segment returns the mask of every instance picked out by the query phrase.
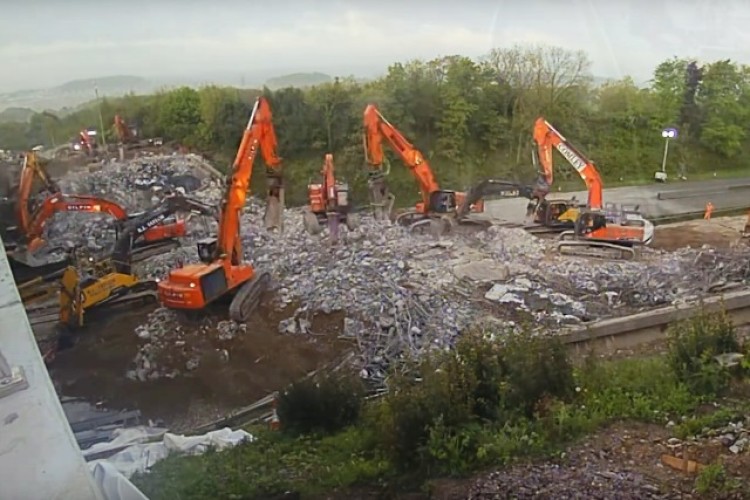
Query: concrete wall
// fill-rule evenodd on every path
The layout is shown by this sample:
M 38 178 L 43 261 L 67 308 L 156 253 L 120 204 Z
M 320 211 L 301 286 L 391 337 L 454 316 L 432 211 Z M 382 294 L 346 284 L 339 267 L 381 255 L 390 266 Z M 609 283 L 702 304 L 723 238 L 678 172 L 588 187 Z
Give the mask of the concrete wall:
M 0 499 L 46 500 L 59 499 L 91 500 L 103 498 L 90 473 L 67 421 L 37 346 L 27 317 L 14 282 L 5 252 L 0 249 L 0 351 L 9 365 L 22 368 L 29 387 L 0 398 Z

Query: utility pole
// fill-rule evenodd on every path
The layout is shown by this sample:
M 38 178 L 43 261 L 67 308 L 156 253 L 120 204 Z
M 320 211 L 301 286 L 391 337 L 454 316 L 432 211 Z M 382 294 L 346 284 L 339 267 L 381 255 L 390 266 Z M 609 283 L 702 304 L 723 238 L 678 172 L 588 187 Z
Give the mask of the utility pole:
M 107 145 L 103 119 L 102 112 L 102 103 L 99 97 L 97 84 L 94 85 L 95 94 L 98 105 L 98 110 L 101 132 L 102 144 L 106 150 Z

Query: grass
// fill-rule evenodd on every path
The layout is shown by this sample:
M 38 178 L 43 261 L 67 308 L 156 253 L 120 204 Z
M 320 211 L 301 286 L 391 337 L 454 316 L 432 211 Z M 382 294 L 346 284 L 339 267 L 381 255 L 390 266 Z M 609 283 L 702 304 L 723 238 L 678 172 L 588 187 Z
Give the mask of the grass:
M 554 342 L 530 338 L 505 336 L 502 347 L 481 334 L 466 334 L 454 351 L 414 364 L 412 373 L 421 372 L 421 383 L 404 376 L 391 378 L 391 392 L 383 398 L 363 404 L 362 413 L 329 427 L 327 433 L 296 434 L 292 425 L 281 433 L 249 428 L 258 439 L 230 450 L 191 457 L 172 456 L 154 466 L 149 474 L 134 477 L 134 482 L 150 499 L 259 498 L 294 490 L 304 497 L 361 487 L 388 493 L 418 486 L 433 477 L 458 477 L 523 459 L 554 456 L 577 439 L 618 420 L 665 424 L 670 421 L 681 422 L 672 429 L 677 437 L 686 437 L 733 420 L 748 409 L 746 403 L 730 403 L 709 415 L 691 416 L 697 408 L 718 399 L 730 382 L 730 377 L 718 377 L 707 353 L 730 343 L 735 331 L 725 316 L 700 314 L 696 318 L 670 328 L 670 353 L 646 358 L 597 361 L 592 358 L 576 369 Z M 335 401 L 350 401 L 351 384 L 342 383 L 337 396 L 337 379 L 319 380 L 319 397 L 325 398 L 334 416 L 341 415 Z M 716 466 L 699 477 L 700 487 L 709 492 L 735 483 Z M 310 387 L 298 391 L 306 402 L 317 396 Z M 746 372 L 733 374 L 734 383 L 747 384 Z M 326 405 L 313 405 L 316 419 L 324 416 Z

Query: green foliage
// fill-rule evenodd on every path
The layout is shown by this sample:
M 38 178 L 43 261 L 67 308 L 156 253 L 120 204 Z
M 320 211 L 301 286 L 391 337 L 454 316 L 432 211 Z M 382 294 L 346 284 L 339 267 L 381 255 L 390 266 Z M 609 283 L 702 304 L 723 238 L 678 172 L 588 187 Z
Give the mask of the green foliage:
M 394 379 L 389 393 L 370 418 L 382 445 L 391 461 L 405 471 L 420 467 L 455 473 L 490 455 L 481 424 L 512 426 L 530 418 L 547 399 L 568 400 L 574 392 L 573 372 L 562 346 L 551 339 L 536 339 L 524 334 L 508 334 L 508 340 L 501 345 L 491 342 L 479 333 L 465 335 L 458 343 L 455 350 L 423 362 L 419 367 L 419 381 L 402 375 Z
M 201 98 L 197 91 L 188 87 L 183 87 L 161 96 L 157 122 L 166 139 L 180 140 L 189 145 L 197 145 L 201 134 L 200 127 L 202 123 L 201 108 Z
M 308 378 L 293 384 L 279 395 L 278 414 L 283 428 L 294 433 L 333 432 L 352 424 L 358 419 L 365 390 L 360 378 L 353 374 L 347 372 L 342 374 L 334 373 L 328 373 Z
M 695 481 L 695 487 L 697 492 L 702 495 L 710 495 L 714 498 L 729 494 L 734 490 L 738 489 L 739 485 L 738 481 L 729 477 L 724 467 L 721 463 L 713 463 L 704 468 L 699 474 Z
M 329 437 L 290 437 L 284 434 L 275 434 L 259 429 L 249 429 L 258 440 L 221 452 L 209 452 L 203 455 L 189 457 L 174 455 L 156 464 L 149 474 L 134 476 L 133 481 L 146 496 L 153 500 L 191 499 L 200 500 L 211 498 L 234 499 L 268 498 L 290 490 L 312 495 L 340 487 L 373 482 L 387 474 L 389 465 L 370 448 L 371 439 L 366 430 L 351 428 Z
M 720 366 L 714 359 L 716 355 L 724 353 L 739 352 L 740 348 L 732 322 L 725 312 L 713 313 L 702 312 L 689 320 L 679 323 L 669 328 L 670 346 L 669 358 L 672 369 L 678 378 L 688 386 L 693 393 L 705 395 L 721 393 L 728 385 L 730 378 L 728 371 Z
M 338 175 L 349 181 L 354 199 L 366 204 L 366 180 L 361 132 L 362 111 L 367 103 L 375 103 L 386 117 L 428 159 L 442 187 L 463 190 L 484 177 L 505 178 L 527 182 L 537 175 L 530 161 L 532 121 L 540 115 L 546 117 L 594 162 L 602 173 L 605 183 L 651 181 L 664 147 L 661 130 L 669 125 L 680 128 L 680 137 L 671 142 L 667 165 L 668 172 L 684 167 L 689 178 L 720 169 L 738 172 L 749 165 L 750 141 L 745 125 L 750 114 L 750 69 L 727 60 L 704 63 L 675 58 L 658 65 L 649 88 L 640 88 L 630 77 L 595 87 L 589 74 L 590 62 L 585 53 L 544 46 L 518 46 L 494 49 L 479 61 L 458 55 L 392 64 L 383 78 L 365 83 L 313 74 L 307 83 L 289 80 L 294 87 L 279 88 L 280 81 L 269 81 L 267 89 L 249 90 L 210 86 L 199 89 L 179 88 L 148 96 L 127 95 L 121 98 L 107 98 L 57 113 L 36 113 L 25 123 L 0 123 L 0 148 L 24 149 L 40 144 L 57 145 L 71 141 L 82 128 L 99 126 L 100 110 L 108 138 L 114 141 L 113 118 L 117 112 L 147 135 L 165 137 L 207 154 L 223 167 L 231 162 L 255 97 L 262 92 L 270 99 L 288 183 L 287 201 L 291 204 L 306 203 L 306 184 L 317 176 L 324 153 L 334 153 Z M 386 151 L 392 165 L 389 183 L 400 206 L 412 205 L 418 198 L 416 183 L 395 152 Z M 583 186 L 577 172 L 557 156 L 556 183 L 567 188 Z M 253 192 L 262 193 L 264 178 L 260 160 L 255 177 Z

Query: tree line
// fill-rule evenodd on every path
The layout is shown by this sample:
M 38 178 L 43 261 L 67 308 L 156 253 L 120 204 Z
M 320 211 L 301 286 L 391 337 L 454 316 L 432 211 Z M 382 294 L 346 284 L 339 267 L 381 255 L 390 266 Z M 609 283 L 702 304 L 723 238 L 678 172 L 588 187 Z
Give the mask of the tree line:
M 530 181 L 535 175 L 531 162 L 531 129 L 535 118 L 542 115 L 597 164 L 606 182 L 649 179 L 660 166 L 665 142 L 660 133 L 666 127 L 677 127 L 680 136 L 670 144 L 667 171 L 687 170 L 688 175 L 703 171 L 740 169 L 745 166 L 750 139 L 747 134 L 750 117 L 750 68 L 728 60 L 703 63 L 675 57 L 658 64 L 647 87 L 638 86 L 630 77 L 596 86 L 590 72 L 591 63 L 586 53 L 547 46 L 519 46 L 495 49 L 477 61 L 459 55 L 391 64 L 383 78 L 361 83 L 352 78 L 336 78 L 333 82 L 304 89 L 290 87 L 274 91 L 208 86 L 198 89 L 184 87 L 148 95 L 104 99 L 100 106 L 105 125 L 112 124 L 115 113 L 139 127 L 143 136 L 159 136 L 213 157 L 221 169 L 230 162 L 244 128 L 253 99 L 262 93 L 270 100 L 292 202 L 303 202 L 306 182 L 317 175 L 324 153 L 333 152 L 338 170 L 355 188 L 355 193 L 364 196 L 364 155 L 361 131 L 363 109 L 371 102 L 428 158 L 444 188 L 462 189 L 482 178 L 491 177 Z M 48 112 L 35 114 L 28 123 L 0 123 L 0 148 L 23 149 L 38 144 L 52 145 L 69 142 L 82 128 L 99 125 L 99 106 L 93 105 L 62 118 Z M 412 201 L 416 187 L 397 157 L 392 157 L 390 185 L 402 202 Z M 575 180 L 575 174 L 559 156 L 556 171 L 558 181 Z M 107 131 L 110 141 L 115 141 L 114 128 Z

